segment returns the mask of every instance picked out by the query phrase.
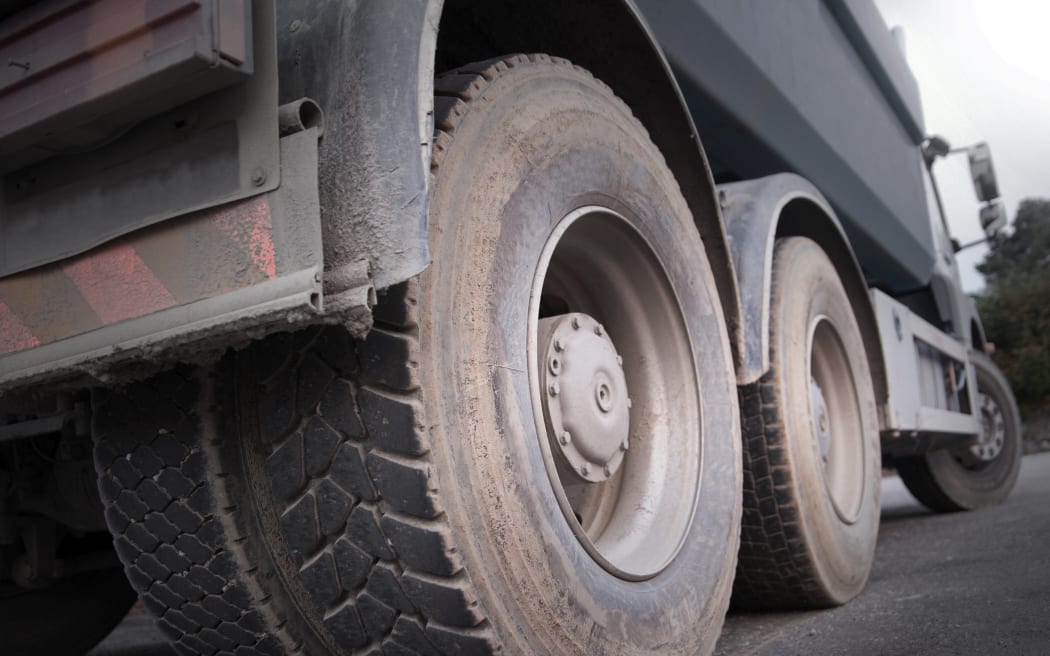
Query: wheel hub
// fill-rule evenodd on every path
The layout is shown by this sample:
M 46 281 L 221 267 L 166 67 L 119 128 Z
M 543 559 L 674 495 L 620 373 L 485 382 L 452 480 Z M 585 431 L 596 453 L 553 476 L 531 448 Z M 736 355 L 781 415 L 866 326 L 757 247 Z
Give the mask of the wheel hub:
M 631 404 L 621 357 L 601 324 L 587 314 L 571 313 L 540 320 L 538 328 L 539 344 L 545 365 L 542 369 L 543 409 L 553 449 L 576 477 L 591 483 L 601 483 L 613 476 L 619 468 L 629 447 L 630 410 Z
M 981 430 L 978 438 L 978 442 L 970 446 L 970 453 L 981 462 L 991 462 L 1001 453 L 1005 439 L 1005 425 L 1003 415 L 996 401 L 992 397 L 979 392 L 978 397 L 981 419 Z
M 829 412 L 827 403 L 822 390 L 815 378 L 811 377 L 811 403 L 813 422 L 813 428 L 816 435 L 821 457 L 826 463 L 830 452 L 831 438 Z

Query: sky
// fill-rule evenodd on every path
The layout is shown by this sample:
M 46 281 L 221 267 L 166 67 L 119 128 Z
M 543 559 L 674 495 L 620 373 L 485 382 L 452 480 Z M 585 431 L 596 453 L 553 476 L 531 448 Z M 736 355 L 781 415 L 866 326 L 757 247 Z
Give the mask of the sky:
M 1011 222 L 1022 199 L 1030 197 L 1050 198 L 1050 0 L 874 0 L 888 26 L 904 28 L 907 60 L 919 83 L 925 113 L 927 133 L 943 135 L 955 148 L 986 140 L 991 148 L 1003 201 Z M 984 237 L 977 217 L 979 206 L 970 181 L 965 153 L 935 163 L 934 172 L 941 190 L 953 236 L 964 244 Z M 975 268 L 988 250 L 981 244 L 957 254 L 964 289 L 970 293 L 983 289 L 984 281 Z

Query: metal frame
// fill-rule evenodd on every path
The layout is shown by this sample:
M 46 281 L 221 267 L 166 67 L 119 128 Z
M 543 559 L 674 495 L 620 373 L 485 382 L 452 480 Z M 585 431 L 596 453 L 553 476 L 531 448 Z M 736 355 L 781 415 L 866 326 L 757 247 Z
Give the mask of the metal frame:
M 920 365 L 915 342 L 921 342 L 956 361 L 966 364 L 966 391 L 969 409 L 976 409 L 976 373 L 966 346 L 915 315 L 905 306 L 881 291 L 872 289 L 871 296 L 882 341 L 882 348 L 889 380 L 889 398 L 884 413 L 883 432 L 885 437 L 892 439 L 904 433 L 919 433 L 977 435 L 980 430 L 979 419 L 975 413 L 956 412 L 943 408 L 930 407 L 922 404 Z

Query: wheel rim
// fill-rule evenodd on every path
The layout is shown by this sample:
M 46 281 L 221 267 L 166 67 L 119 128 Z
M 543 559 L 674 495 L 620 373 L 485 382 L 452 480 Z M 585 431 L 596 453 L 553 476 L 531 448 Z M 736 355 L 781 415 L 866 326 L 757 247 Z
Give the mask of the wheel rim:
M 826 316 L 819 316 L 812 323 L 809 336 L 810 390 L 810 416 L 814 447 L 823 472 L 825 485 L 836 514 L 845 522 L 851 524 L 858 520 L 866 484 L 864 434 L 857 391 L 847 354 L 840 338 L 831 321 Z
M 604 207 L 588 206 L 573 212 L 558 222 L 544 248 L 533 282 L 528 321 L 529 375 L 536 426 L 547 474 L 564 519 L 588 554 L 610 573 L 628 580 L 642 580 L 657 575 L 676 557 L 690 529 L 700 486 L 701 456 L 700 390 L 691 341 L 678 298 L 663 266 L 644 237 L 621 215 Z
M 1001 454 L 1005 441 L 1006 429 L 1005 418 L 996 400 L 991 396 L 979 391 L 978 400 L 981 418 L 981 428 L 977 444 L 970 445 L 969 450 L 971 456 L 970 460 L 976 459 L 972 466 L 980 467 L 993 461 Z

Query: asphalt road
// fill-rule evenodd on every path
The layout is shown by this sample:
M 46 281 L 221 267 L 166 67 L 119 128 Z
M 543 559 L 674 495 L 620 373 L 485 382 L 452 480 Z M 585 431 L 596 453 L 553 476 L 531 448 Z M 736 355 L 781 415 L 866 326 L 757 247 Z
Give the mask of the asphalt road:
M 884 479 L 882 521 L 874 571 L 865 592 L 846 606 L 834 610 L 782 613 L 729 613 L 715 656 L 871 655 L 886 656 L 922 655 L 983 656 L 995 654 L 1043 656 L 1050 654 L 1050 453 L 1025 457 L 1016 490 L 1003 506 L 969 513 L 934 515 L 915 502 L 895 476 Z M 89 656 L 174 656 L 145 615 L 129 618 Z

